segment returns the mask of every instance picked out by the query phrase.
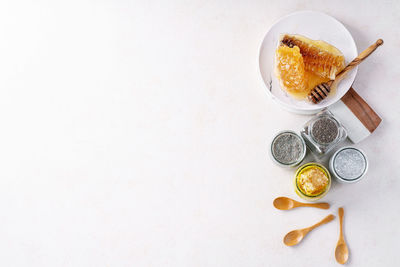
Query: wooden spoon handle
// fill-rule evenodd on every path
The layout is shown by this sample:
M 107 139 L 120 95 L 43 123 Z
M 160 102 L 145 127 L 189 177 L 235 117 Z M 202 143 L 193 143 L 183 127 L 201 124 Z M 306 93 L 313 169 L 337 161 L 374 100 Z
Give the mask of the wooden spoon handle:
M 333 220 L 336 217 L 332 214 L 329 215 L 319 222 L 308 228 L 309 230 L 310 231 L 319 226 L 327 223 Z
M 340 239 L 343 238 L 343 222 L 344 210 L 341 206 L 338 210 L 339 219 L 340 225 Z
M 346 75 L 349 71 L 353 69 L 358 65 L 376 50 L 379 46 L 383 44 L 383 40 L 382 39 L 378 39 L 377 41 L 362 52 L 352 61 L 338 74 L 333 82 L 333 84 L 336 84 L 342 80 Z
M 330 204 L 328 203 L 301 203 L 300 207 L 301 206 L 308 207 L 313 207 L 323 209 L 328 209 L 330 208 Z

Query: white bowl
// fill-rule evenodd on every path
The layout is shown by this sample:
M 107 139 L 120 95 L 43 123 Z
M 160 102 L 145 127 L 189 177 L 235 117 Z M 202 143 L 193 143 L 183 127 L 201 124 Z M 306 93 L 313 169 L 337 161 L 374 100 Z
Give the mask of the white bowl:
M 320 12 L 310 11 L 301 11 L 287 15 L 276 22 L 268 31 L 261 45 L 259 53 L 259 66 L 262 78 L 266 86 L 267 93 L 275 101 L 289 111 L 301 114 L 313 114 L 337 102 L 349 89 L 353 83 L 357 72 L 357 67 L 348 73 L 346 77 L 339 84 L 334 94 L 330 95 L 324 100 L 317 104 L 310 103 L 306 100 L 297 100 L 288 95 L 284 90 L 280 88 L 279 82 L 274 73 L 274 55 L 281 33 L 295 34 L 299 34 L 315 40 L 322 40 L 327 42 L 338 48 L 343 53 L 347 65 L 351 61 L 358 55 L 356 45 L 351 35 L 344 25 L 329 15 Z

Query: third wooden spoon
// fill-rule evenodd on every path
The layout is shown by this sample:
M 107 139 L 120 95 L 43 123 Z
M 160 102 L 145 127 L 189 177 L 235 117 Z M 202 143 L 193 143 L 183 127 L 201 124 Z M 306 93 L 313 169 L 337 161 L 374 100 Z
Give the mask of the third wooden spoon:
M 349 255 L 348 247 L 347 246 L 343 236 L 343 221 L 344 211 L 342 207 L 340 207 L 338 211 L 340 224 L 340 233 L 339 238 L 335 251 L 335 257 L 337 262 L 341 264 L 345 264 L 347 262 Z

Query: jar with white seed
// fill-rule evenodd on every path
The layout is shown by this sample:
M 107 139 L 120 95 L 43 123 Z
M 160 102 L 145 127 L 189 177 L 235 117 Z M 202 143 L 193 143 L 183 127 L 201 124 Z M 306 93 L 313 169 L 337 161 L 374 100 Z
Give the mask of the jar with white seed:
M 358 181 L 362 179 L 365 175 L 368 169 L 368 161 L 366 155 L 360 150 L 356 148 L 352 147 L 343 147 L 334 153 L 330 159 L 329 166 L 331 173 L 339 182 L 344 183 L 353 183 Z

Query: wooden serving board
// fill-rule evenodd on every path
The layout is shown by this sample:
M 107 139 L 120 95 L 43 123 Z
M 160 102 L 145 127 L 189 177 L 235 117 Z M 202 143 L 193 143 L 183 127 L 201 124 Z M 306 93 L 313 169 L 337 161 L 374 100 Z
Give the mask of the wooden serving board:
M 359 96 L 353 88 L 350 88 L 348 92 L 342 97 L 340 101 L 329 107 L 329 111 L 331 111 L 340 121 L 346 129 L 349 139 L 354 143 L 358 143 L 364 139 L 377 129 L 380 124 L 382 120 L 379 116 L 369 105 L 364 99 Z

